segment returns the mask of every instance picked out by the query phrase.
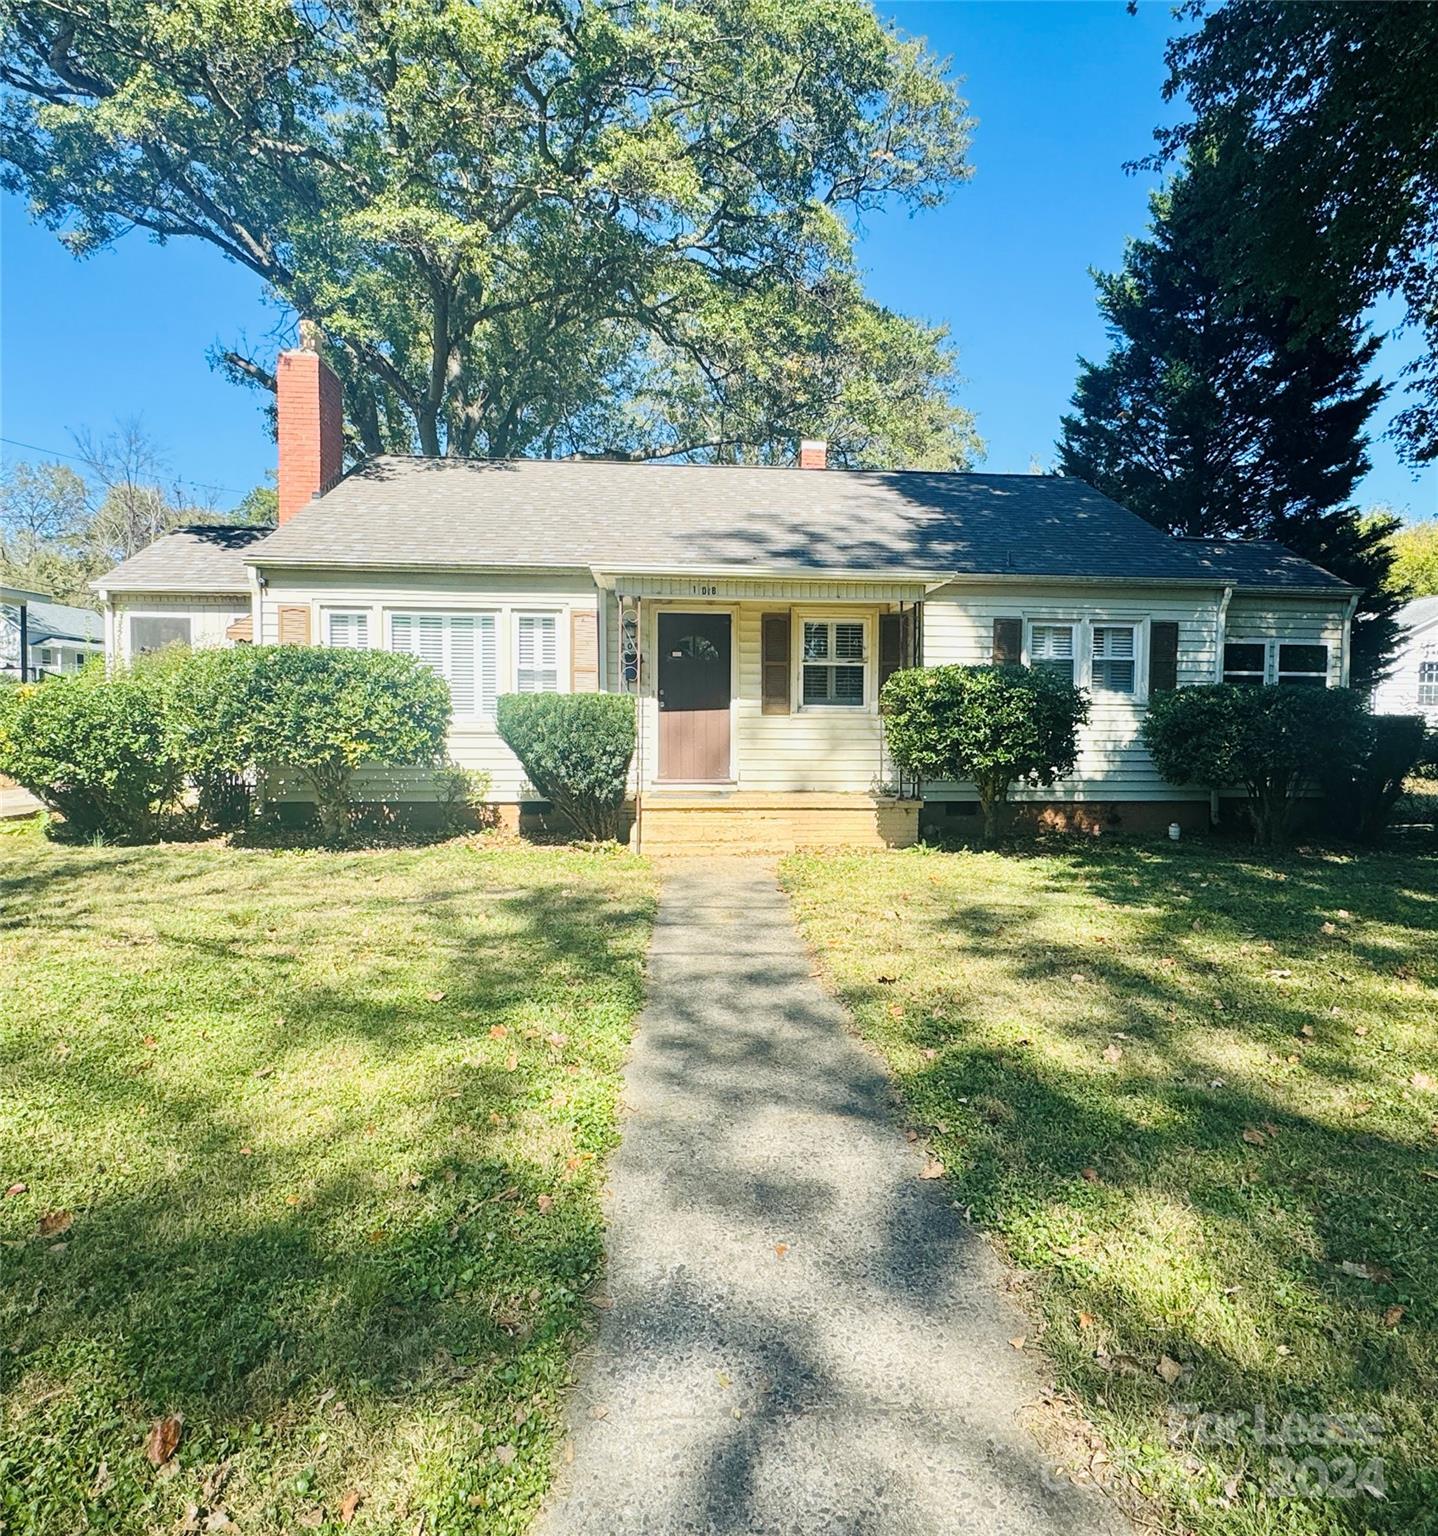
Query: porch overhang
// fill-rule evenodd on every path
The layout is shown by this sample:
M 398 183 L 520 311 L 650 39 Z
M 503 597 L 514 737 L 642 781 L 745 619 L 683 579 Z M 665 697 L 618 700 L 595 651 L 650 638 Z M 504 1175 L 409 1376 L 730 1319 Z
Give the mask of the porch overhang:
M 591 566 L 591 574 L 598 588 L 614 592 L 617 597 L 712 601 L 774 600 L 909 603 L 922 601 L 927 594 L 950 583 L 951 573 L 898 569 L 813 568 L 809 569 L 719 566 L 649 567 L 636 565 L 622 568 Z

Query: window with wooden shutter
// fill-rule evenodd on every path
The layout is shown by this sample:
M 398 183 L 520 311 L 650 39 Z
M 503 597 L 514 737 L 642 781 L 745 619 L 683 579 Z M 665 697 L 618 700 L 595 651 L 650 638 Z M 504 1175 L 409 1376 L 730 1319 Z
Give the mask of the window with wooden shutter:
M 598 638 L 598 613 L 593 611 L 577 610 L 571 613 L 571 689 L 576 692 L 598 691 L 600 686 L 599 643 Z
M 311 617 L 309 605 L 279 605 L 277 612 L 279 643 L 283 644 L 310 645 L 311 633 Z
M 791 619 L 789 613 L 764 613 L 762 620 L 762 714 L 788 714 L 790 710 L 790 651 Z
M 471 614 L 395 613 L 390 617 L 390 646 L 393 651 L 412 654 L 433 668 L 449 685 L 455 715 L 493 715 L 497 690 L 496 620 L 492 614 Z
M 1022 659 L 1023 622 L 1020 618 L 1003 617 L 993 620 L 993 635 L 992 660 L 994 665 L 1019 665 Z
M 1179 626 L 1176 621 L 1151 621 L 1149 637 L 1149 693 L 1174 690 L 1178 685 L 1178 658 Z

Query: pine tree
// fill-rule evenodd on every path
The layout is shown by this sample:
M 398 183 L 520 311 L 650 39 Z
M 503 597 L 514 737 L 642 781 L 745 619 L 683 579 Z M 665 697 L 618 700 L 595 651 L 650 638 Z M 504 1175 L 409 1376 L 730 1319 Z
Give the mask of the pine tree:
M 1153 200 L 1149 235 L 1130 242 L 1121 272 L 1094 275 L 1112 349 L 1101 363 L 1082 359 L 1071 413 L 1063 417 L 1058 459 L 1063 472 L 1081 478 L 1167 531 L 1182 535 L 1276 540 L 1362 589 L 1353 630 L 1352 677 L 1355 686 L 1369 686 L 1383 674 L 1397 637 L 1396 600 L 1386 585 L 1392 558 L 1387 528 L 1364 523 L 1351 499 L 1368 466 L 1366 425 L 1385 387 L 1365 377 L 1379 345 L 1357 318 L 1333 322 L 1321 335 L 1297 326 L 1293 302 L 1236 305 L 1224 274 L 1225 209 L 1237 167 L 1200 159 Z

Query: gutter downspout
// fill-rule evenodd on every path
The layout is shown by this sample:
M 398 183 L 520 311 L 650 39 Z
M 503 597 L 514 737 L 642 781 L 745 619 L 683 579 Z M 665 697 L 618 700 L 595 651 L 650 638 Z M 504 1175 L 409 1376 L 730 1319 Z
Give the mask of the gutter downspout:
M 1355 593 L 1349 600 L 1345 614 L 1343 626 L 1340 684 L 1344 687 L 1350 686 L 1352 625 L 1360 597 L 1360 593 Z
M 646 713 L 644 707 L 643 626 L 641 597 L 635 596 L 635 625 L 636 653 L 635 657 L 636 759 L 635 818 L 632 837 L 633 851 L 637 854 L 643 853 L 642 816 L 644 776 L 644 748 Z M 623 669 L 623 613 L 621 605 L 619 621 L 620 660 L 621 678 Z
M 18 679 L 23 686 L 28 680 L 29 667 L 28 660 L 29 639 L 28 626 L 28 602 L 22 597 L 18 604 Z

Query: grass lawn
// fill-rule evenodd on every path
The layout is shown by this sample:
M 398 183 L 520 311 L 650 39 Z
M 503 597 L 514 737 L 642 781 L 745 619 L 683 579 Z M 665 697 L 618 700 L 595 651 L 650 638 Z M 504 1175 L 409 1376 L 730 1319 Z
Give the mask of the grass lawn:
M 1028 1277 L 1032 1334 L 1060 1381 L 1159 1511 L 1159 1528 L 1257 1536 L 1293 1533 L 1438 1531 L 1438 857 L 1417 853 L 1256 861 L 1243 851 L 1184 845 L 1091 847 L 1034 856 L 929 852 L 789 858 L 782 871 L 801 923 L 833 984 L 896 1073 L 915 1125 L 928 1130 L 958 1198 Z M 1267 1414 L 1269 1434 L 1308 1440 L 1334 1426 L 1280 1422 L 1285 1414 L 1349 1416 L 1347 1442 L 1261 1446 L 1250 1425 L 1192 1420 L 1185 1408 Z M 1382 1422 L 1371 1445 L 1352 1435 L 1362 1414 Z M 1386 1497 L 1357 1491 L 1381 1477 Z
M 522 1530 L 541 1498 L 561 1433 L 561 1397 L 587 1311 L 582 1298 L 601 1260 L 600 1162 L 615 1137 L 619 1070 L 637 1005 L 654 889 L 646 866 L 625 856 L 468 846 L 353 853 L 191 847 L 66 849 L 13 826 L 0 831 L 0 1157 L 0 1349 L 0 1529 L 11 1532 L 239 1530 L 257 1533 L 313 1528 L 437 1533 Z M 144 1454 L 153 1422 L 182 1415 L 178 1453 L 157 1471 Z

